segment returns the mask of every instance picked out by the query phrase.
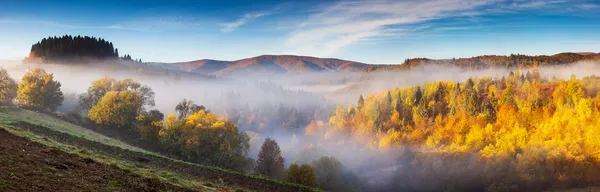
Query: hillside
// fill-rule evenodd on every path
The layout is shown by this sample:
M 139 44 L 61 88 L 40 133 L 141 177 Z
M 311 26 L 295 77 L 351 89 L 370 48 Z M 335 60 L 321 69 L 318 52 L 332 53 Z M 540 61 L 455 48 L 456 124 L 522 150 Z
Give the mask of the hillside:
M 517 71 L 501 78 L 482 77 L 469 79 L 464 82 L 444 81 L 432 81 L 419 86 L 401 87 L 359 97 L 355 105 L 343 106 L 339 104 L 329 120 L 331 127 L 315 127 L 310 133 L 322 133 L 317 138 L 326 135 L 344 134 L 351 138 L 366 139 L 368 144 L 375 143 L 381 151 L 409 147 L 397 160 L 400 164 L 393 175 L 392 181 L 409 181 L 405 182 L 392 182 L 388 188 L 397 191 L 443 191 L 450 189 L 461 191 L 551 191 L 600 186 L 599 174 L 600 170 L 600 145 L 596 134 L 600 132 L 600 123 L 597 117 L 600 113 L 600 78 L 593 75 L 580 78 L 573 76 L 568 79 L 547 79 L 536 70 L 522 72 Z M 580 191 L 598 191 L 594 188 Z M 342 142 L 336 137 L 336 142 Z
M 73 183 L 73 188 L 78 190 L 93 186 L 101 188 L 88 188 L 92 191 L 101 190 L 107 187 L 109 191 L 237 191 L 318 191 L 307 187 L 245 174 L 223 169 L 195 164 L 166 157 L 134 147 L 121 140 L 114 139 L 60 119 L 55 116 L 13 107 L 1 107 L 0 112 L 0 153 L 3 157 L 1 162 L 13 163 L 22 161 L 17 159 L 24 157 L 15 151 L 26 150 L 28 159 L 26 164 L 20 164 L 8 170 L 0 170 L 10 172 L 8 178 L 0 177 L 0 189 L 18 190 L 51 189 L 66 189 L 51 180 L 59 177 L 65 181 Z M 27 174 L 35 174 L 40 183 L 34 185 L 16 184 L 17 181 L 24 181 Z M 84 169 L 102 171 L 105 176 L 91 177 Z M 10 146 L 18 146 L 18 143 L 24 143 L 25 148 L 15 149 Z M 83 175 L 90 178 L 82 178 Z M 129 181 L 124 183 L 120 181 Z
M 481 69 L 495 67 L 506 67 L 511 68 L 528 67 L 539 66 L 556 65 L 569 64 L 586 60 L 595 60 L 600 59 L 600 53 L 583 52 L 577 53 L 566 52 L 553 55 L 541 55 L 533 56 L 516 54 L 512 54 L 507 56 L 495 55 L 485 55 L 468 58 L 448 59 L 442 59 L 436 60 L 424 58 L 419 58 L 409 59 L 405 61 L 401 68 L 408 69 L 421 65 L 427 64 L 444 65 L 455 66 L 472 69 Z
M 228 61 L 210 60 L 206 59 L 188 62 L 172 63 L 166 65 L 175 66 L 182 70 L 206 74 L 213 74 L 219 76 L 249 72 L 272 72 L 276 73 L 297 72 L 327 72 L 350 71 L 364 71 L 373 67 L 373 65 L 357 62 L 331 58 L 320 58 L 304 56 L 286 55 L 264 55 L 260 56 L 233 61 Z
M 400 70 L 413 68 L 417 66 L 428 64 L 456 66 L 466 68 L 479 69 L 493 67 L 524 67 L 567 64 L 585 60 L 594 60 L 600 58 L 600 53 L 584 52 L 579 53 L 561 53 L 549 56 L 545 55 L 534 56 L 524 55 L 511 55 L 507 56 L 493 55 L 485 55 L 468 58 L 448 59 L 438 59 L 418 58 L 408 59 L 402 63 L 389 65 L 371 64 L 332 58 L 321 58 L 304 56 L 288 55 L 263 55 L 255 57 L 232 61 L 225 61 L 206 59 L 187 62 L 169 63 L 151 63 L 152 66 L 158 67 L 160 66 L 171 69 L 177 69 L 189 72 L 222 76 L 252 72 L 289 73 L 314 72 L 361 72 L 391 70 Z
M 195 191 L 195 190 L 183 188 L 154 178 L 143 177 L 130 171 L 124 170 L 118 167 L 96 162 L 95 160 L 81 157 L 58 150 L 54 148 L 30 141 L 24 138 L 11 134 L 5 130 L 0 129 L 0 140 L 2 144 L 0 147 L 0 162 L 3 166 L 0 167 L 0 187 L 0 191 L 93 191 L 97 190 L 116 191 Z

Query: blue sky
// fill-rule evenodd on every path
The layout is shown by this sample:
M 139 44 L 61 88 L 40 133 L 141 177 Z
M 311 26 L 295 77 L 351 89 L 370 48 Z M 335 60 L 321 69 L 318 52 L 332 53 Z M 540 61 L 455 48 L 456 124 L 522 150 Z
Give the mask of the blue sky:
M 69 34 L 101 37 L 114 43 L 121 54 L 127 53 L 147 61 L 175 62 L 208 58 L 224 60 L 233 60 L 265 54 L 291 54 L 338 58 L 377 64 L 396 64 L 413 57 L 442 58 L 468 57 L 486 54 L 504 55 L 514 53 L 537 55 L 564 52 L 600 52 L 600 2 L 589 0 L 541 0 L 458 0 L 402 1 L 376 0 L 354 1 L 274 1 L 270 0 L 216 1 L 129 1 L 115 0 L 93 1 L 88 0 L 74 1 L 61 0 L 53 1 L 0 0 L 0 59 L 21 59 L 27 55 L 32 44 L 45 37 Z

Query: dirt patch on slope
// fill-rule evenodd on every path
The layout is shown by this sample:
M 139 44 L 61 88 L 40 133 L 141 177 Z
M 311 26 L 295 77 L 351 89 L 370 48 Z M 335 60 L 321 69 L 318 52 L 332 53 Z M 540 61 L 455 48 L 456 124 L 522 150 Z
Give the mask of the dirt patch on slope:
M 21 137 L 11 134 L 0 128 L 0 191 L 191 191 L 191 190 L 165 183 L 157 179 L 145 178 L 138 175 L 111 165 L 102 164 L 88 158 L 84 158 L 71 154 L 33 142 Z

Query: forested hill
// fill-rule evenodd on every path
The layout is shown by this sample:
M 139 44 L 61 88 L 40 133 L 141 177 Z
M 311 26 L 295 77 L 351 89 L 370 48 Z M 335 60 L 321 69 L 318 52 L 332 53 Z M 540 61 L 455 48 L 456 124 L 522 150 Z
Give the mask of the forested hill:
M 107 41 L 101 38 L 86 36 L 77 36 L 65 35 L 61 37 L 51 37 L 45 38 L 38 42 L 32 45 L 29 56 L 25 60 L 25 62 L 32 63 L 83 63 L 107 60 L 118 59 L 119 57 L 118 49 L 115 48 L 112 42 Z
M 424 65 L 445 65 L 473 69 L 480 69 L 494 67 L 508 67 L 513 68 L 568 64 L 588 60 L 593 60 L 600 59 L 600 53 L 561 53 L 553 55 L 544 55 L 534 56 L 515 54 L 506 56 L 492 55 L 486 55 L 468 58 L 448 59 L 437 59 L 419 58 L 407 59 L 403 63 L 387 65 L 383 64 L 378 65 L 331 58 L 321 58 L 304 56 L 288 55 L 265 55 L 233 61 L 225 61 L 205 59 L 195 61 L 175 63 L 153 63 L 153 65 L 160 65 L 185 71 L 203 74 L 210 74 L 219 76 L 253 72 L 286 73 L 319 72 L 363 72 L 376 71 L 399 70 L 408 69 Z
M 400 68 L 413 68 L 417 66 L 428 64 L 445 65 L 457 66 L 463 68 L 480 69 L 494 67 L 507 67 L 512 68 L 540 66 L 554 65 L 569 64 L 581 61 L 590 60 L 596 60 L 600 59 L 600 53 L 576 53 L 566 52 L 553 55 L 543 55 L 533 56 L 517 54 L 512 54 L 507 56 L 495 55 L 485 55 L 468 58 L 448 59 L 438 59 L 438 60 L 423 58 L 419 58 L 407 59 Z
M 332 58 L 321 58 L 305 56 L 289 55 L 262 55 L 256 57 L 248 58 L 232 61 L 223 61 L 206 59 L 188 62 L 172 63 L 165 64 L 166 65 L 188 71 L 205 74 L 211 74 L 219 76 L 253 72 L 283 73 L 290 72 L 294 73 L 311 72 L 329 72 L 352 71 L 365 71 L 370 68 L 376 67 L 377 66 L 358 62 L 344 60 Z

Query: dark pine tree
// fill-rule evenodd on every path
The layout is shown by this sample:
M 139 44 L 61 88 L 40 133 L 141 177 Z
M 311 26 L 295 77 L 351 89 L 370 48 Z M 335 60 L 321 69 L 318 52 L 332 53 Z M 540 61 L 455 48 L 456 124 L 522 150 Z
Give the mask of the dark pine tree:
M 275 179 L 279 179 L 283 178 L 285 168 L 284 167 L 284 159 L 281 155 L 280 149 L 278 145 L 273 139 L 267 138 L 264 142 L 260 150 L 254 171 L 256 175 L 257 174 L 263 175 L 267 177 Z

